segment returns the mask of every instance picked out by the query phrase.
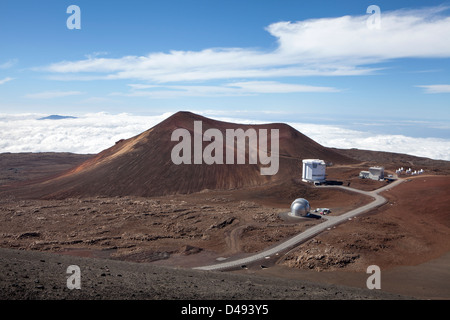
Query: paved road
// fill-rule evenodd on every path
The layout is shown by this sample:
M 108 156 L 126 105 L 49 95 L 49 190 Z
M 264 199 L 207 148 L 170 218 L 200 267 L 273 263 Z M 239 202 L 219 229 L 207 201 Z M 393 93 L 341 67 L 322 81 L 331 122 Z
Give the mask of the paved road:
M 256 261 L 265 259 L 267 257 L 286 250 L 298 245 L 327 229 L 344 222 L 349 219 L 375 208 L 387 202 L 387 200 L 378 194 L 386 190 L 392 188 L 403 182 L 405 180 L 400 179 L 374 191 L 364 191 L 344 186 L 320 186 L 320 188 L 340 188 L 373 197 L 375 200 L 370 203 L 340 215 L 330 217 L 323 222 L 310 228 L 299 234 L 275 246 L 255 254 L 251 256 L 235 260 L 223 262 L 211 265 L 197 267 L 194 269 L 205 270 L 220 270 L 238 267 L 239 266 L 248 264 Z

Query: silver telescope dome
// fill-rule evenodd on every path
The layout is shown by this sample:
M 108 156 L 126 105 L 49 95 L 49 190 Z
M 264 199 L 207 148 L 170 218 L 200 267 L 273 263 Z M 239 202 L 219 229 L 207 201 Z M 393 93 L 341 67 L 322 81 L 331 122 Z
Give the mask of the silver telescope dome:
M 306 199 L 302 198 L 297 198 L 299 199 L 294 200 L 290 208 L 290 213 L 288 213 L 292 216 L 305 216 L 309 213 L 311 208 L 309 203 Z

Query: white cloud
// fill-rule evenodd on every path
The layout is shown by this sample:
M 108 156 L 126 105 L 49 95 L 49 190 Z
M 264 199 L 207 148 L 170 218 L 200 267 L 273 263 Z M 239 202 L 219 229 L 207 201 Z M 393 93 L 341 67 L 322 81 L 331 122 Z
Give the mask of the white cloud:
M 97 153 L 115 144 L 118 140 L 134 136 L 150 128 L 172 114 L 168 113 L 158 116 L 133 116 L 125 113 L 113 115 L 106 113 L 93 113 L 79 116 L 75 119 L 49 120 L 36 120 L 47 115 L 39 114 L 20 114 L 16 115 L 0 114 L 0 152 L 62 152 L 85 153 Z
M 425 89 L 425 93 L 433 94 L 440 93 L 450 93 L 450 85 L 446 84 L 441 84 L 439 85 L 419 85 L 416 87 L 420 87 Z
M 193 96 L 240 96 L 265 93 L 294 93 L 317 92 L 338 92 L 341 90 L 331 87 L 313 86 L 296 84 L 282 83 L 274 81 L 246 81 L 244 82 L 233 82 L 222 85 L 159 85 L 135 84 L 129 84 L 131 91 L 127 93 L 113 93 L 112 95 L 132 96 L 139 97 L 166 98 Z
M 444 40 L 450 32 L 450 17 L 439 15 L 449 8 L 443 7 L 436 7 L 422 10 L 402 10 L 387 12 L 381 12 L 381 29 L 369 29 L 366 24 L 369 15 L 359 16 L 346 16 L 335 18 L 314 19 L 296 22 L 280 22 L 270 25 L 267 29 L 273 36 L 277 37 L 279 45 L 279 51 L 287 55 L 301 55 L 305 60 L 313 62 L 334 61 L 341 63 L 347 60 L 352 65 L 376 62 L 399 58 L 450 57 L 450 42 Z
M 0 79 L 0 85 L 1 85 L 14 79 L 10 77 L 7 77 L 3 79 Z
M 12 60 L 8 60 L 8 61 L 1 64 L 0 65 L 0 69 L 8 69 L 12 67 L 17 64 L 18 60 L 16 59 L 10 59 Z
M 283 83 L 272 81 L 248 81 L 246 82 L 238 82 L 227 84 L 228 86 L 240 88 L 244 91 L 252 93 L 288 93 L 311 92 L 337 92 L 341 90 L 331 87 L 327 87 L 306 85 Z
M 86 153 L 97 153 L 113 145 L 116 141 L 134 136 L 154 126 L 173 114 L 167 113 L 156 116 L 137 116 L 124 113 L 114 115 L 106 113 L 94 113 L 80 116 L 76 119 L 50 120 L 36 120 L 46 115 L 38 114 L 22 114 L 16 115 L 0 114 L 0 152 L 63 152 Z M 402 153 L 437 159 L 450 160 L 450 139 L 426 138 L 417 138 L 400 135 L 376 135 L 363 131 L 345 129 L 337 126 L 321 125 L 306 123 L 288 123 L 293 127 L 324 146 L 340 148 L 354 148 Z M 220 120 L 241 123 L 263 123 L 246 119 L 231 118 L 225 113 L 220 117 L 214 117 Z
M 401 135 L 381 134 L 374 135 L 369 132 L 346 129 L 335 126 L 291 123 L 289 124 L 323 146 L 347 149 L 354 148 L 367 150 L 393 152 L 443 160 L 450 160 L 450 139 L 430 138 L 420 138 Z
M 45 91 L 47 92 L 43 92 L 30 94 L 25 95 L 26 98 L 35 99 L 48 99 L 64 97 L 70 96 L 83 94 L 82 92 L 76 91 Z
M 270 25 L 265 29 L 278 40 L 278 46 L 275 50 L 267 51 L 242 48 L 210 48 L 199 51 L 172 51 L 168 53 L 156 52 L 143 56 L 127 56 L 115 59 L 93 56 L 83 60 L 58 62 L 39 69 L 51 73 L 53 79 L 66 80 L 119 79 L 145 80 L 157 83 L 227 79 L 249 79 L 279 77 L 352 75 L 364 75 L 373 73 L 377 68 L 363 66 L 400 58 L 423 58 L 450 57 L 450 41 L 445 41 L 450 33 L 450 18 L 442 15 L 446 7 L 408 11 L 404 10 L 381 13 L 381 30 L 370 30 L 366 24 L 369 15 L 314 19 L 295 22 L 278 22 Z
M 242 49 L 207 49 L 199 52 L 183 51 L 172 51 L 168 53 L 153 53 L 146 56 L 129 56 L 117 59 L 94 58 L 71 62 L 59 62 L 38 70 L 59 74 L 48 77 L 53 80 L 106 80 L 133 79 L 151 81 L 159 83 L 232 79 L 243 78 L 256 78 L 306 76 L 316 75 L 323 76 L 356 75 L 368 74 L 376 70 L 375 68 L 361 68 L 353 66 L 328 65 L 316 66 L 310 66 L 303 64 L 299 61 L 292 61 L 286 62 L 282 55 L 275 53 L 265 53 Z

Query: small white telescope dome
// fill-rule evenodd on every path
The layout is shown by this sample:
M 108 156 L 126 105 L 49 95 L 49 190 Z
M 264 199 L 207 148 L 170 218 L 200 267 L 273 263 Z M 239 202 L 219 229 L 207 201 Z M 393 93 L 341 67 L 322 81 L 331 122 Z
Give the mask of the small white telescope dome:
M 311 208 L 309 203 L 306 199 L 302 198 L 298 198 L 292 203 L 290 209 L 291 209 L 289 215 L 299 217 L 305 216 L 309 213 Z

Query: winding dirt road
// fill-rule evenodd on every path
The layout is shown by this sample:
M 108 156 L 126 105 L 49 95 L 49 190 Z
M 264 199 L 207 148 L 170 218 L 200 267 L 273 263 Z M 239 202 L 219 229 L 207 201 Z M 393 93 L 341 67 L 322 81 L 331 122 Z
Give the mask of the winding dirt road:
M 370 203 L 337 216 L 327 216 L 325 221 L 306 230 L 277 245 L 250 256 L 235 260 L 222 262 L 216 264 L 203 266 L 194 268 L 200 270 L 223 270 L 249 264 L 269 257 L 281 252 L 292 248 L 306 241 L 327 229 L 344 222 L 356 216 L 373 209 L 386 203 L 388 201 L 380 195 L 380 193 L 389 189 L 393 188 L 403 182 L 403 179 L 399 179 L 377 190 L 369 191 L 364 191 L 344 186 L 321 186 L 318 188 L 340 188 L 372 197 L 375 200 Z

